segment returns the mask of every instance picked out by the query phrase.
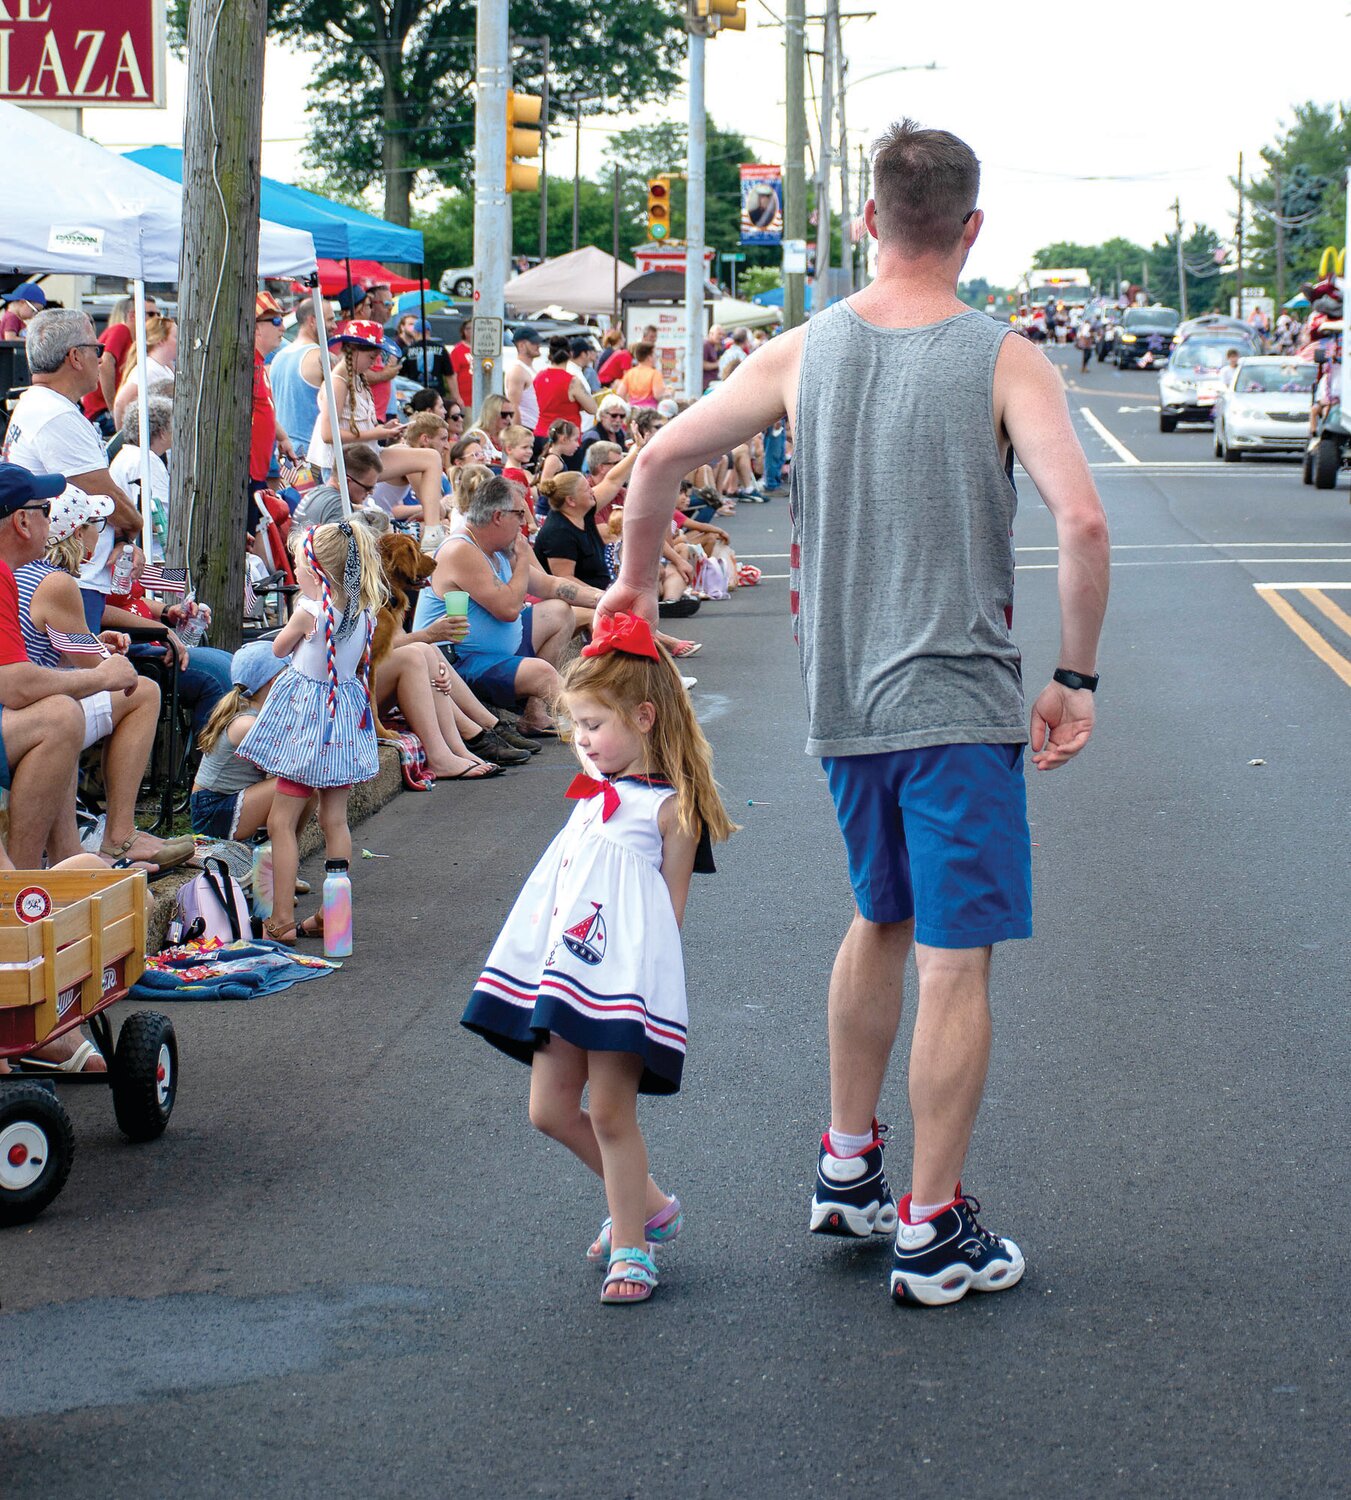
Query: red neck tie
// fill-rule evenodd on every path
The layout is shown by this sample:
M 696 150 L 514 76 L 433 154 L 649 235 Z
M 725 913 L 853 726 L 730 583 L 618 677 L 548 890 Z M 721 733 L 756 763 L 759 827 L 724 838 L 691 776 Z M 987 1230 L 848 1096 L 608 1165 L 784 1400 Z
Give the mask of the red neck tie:
M 602 796 L 602 821 L 606 822 L 620 806 L 620 797 L 617 788 L 609 780 L 597 780 L 581 772 L 574 779 L 565 793 L 565 798 L 573 800 L 587 800 L 598 795 Z

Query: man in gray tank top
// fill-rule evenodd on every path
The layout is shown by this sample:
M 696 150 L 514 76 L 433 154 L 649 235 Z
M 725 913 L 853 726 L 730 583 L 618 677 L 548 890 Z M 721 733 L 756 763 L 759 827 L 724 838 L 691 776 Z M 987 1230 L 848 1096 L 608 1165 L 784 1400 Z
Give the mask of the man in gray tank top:
M 959 1181 L 984 1085 L 990 1045 L 989 976 L 993 943 L 1031 935 L 1030 860 L 1022 761 L 1029 739 L 1038 771 L 1062 766 L 1085 746 L 1093 729 L 1097 646 L 1108 593 L 1109 547 L 1105 518 L 1055 369 L 1035 347 L 956 298 L 957 279 L 984 220 L 977 203 L 980 164 L 964 141 L 902 120 L 876 143 L 866 225 L 879 242 L 876 281 L 755 353 L 715 392 L 673 421 L 643 449 L 629 486 L 622 571 L 598 609 L 657 617 L 657 557 L 681 476 L 788 415 L 793 424 L 791 601 L 809 711 L 808 753 L 822 758 L 843 835 L 858 912 L 836 959 L 828 1000 L 832 1121 L 821 1142 L 810 1229 L 856 1238 L 896 1230 L 890 1293 L 900 1302 L 934 1306 L 1015 1285 L 1025 1266 L 1018 1245 L 981 1227 Z M 1059 545 L 1060 655 L 1051 680 L 1025 715 L 1020 653 L 1012 638 L 1014 449 L 1055 520 Z M 886 1183 L 875 1111 L 901 1014 L 903 966 L 913 945 L 920 982 L 908 1080 L 914 1135 L 911 1189 L 897 1206 Z

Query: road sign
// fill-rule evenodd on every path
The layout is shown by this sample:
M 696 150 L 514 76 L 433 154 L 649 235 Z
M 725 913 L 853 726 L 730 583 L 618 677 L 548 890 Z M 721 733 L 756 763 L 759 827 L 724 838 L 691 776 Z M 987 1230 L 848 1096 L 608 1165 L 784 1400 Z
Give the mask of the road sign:
M 719 255 L 721 260 L 727 262 L 743 262 L 747 259 L 745 252 L 723 252 Z
M 474 357 L 492 359 L 502 351 L 503 319 L 496 317 L 486 317 L 480 316 L 473 319 L 471 323 L 471 349 Z
M 1242 288 L 1242 296 L 1245 302 L 1266 298 L 1267 296 L 1267 290 L 1265 286 L 1254 286 Z
M 785 274 L 805 274 L 807 270 L 807 240 L 783 240 L 783 270 Z

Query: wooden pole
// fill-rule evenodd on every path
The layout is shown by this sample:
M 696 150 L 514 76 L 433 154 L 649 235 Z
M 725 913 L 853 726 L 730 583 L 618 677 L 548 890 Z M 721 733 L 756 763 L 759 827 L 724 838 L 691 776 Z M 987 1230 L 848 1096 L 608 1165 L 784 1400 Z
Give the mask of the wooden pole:
M 1280 169 L 1278 165 L 1273 170 L 1275 251 L 1276 255 L 1276 300 L 1278 313 L 1285 307 L 1286 263 L 1283 225 L 1282 220 L 1284 213 Z
M 169 561 L 188 567 L 196 593 L 213 607 L 213 645 L 232 651 L 241 641 L 259 222 L 261 115 L 266 25 L 266 0 L 221 0 L 217 6 L 198 3 L 188 9 L 188 101 L 183 168 L 183 229 L 179 297 L 180 347 L 175 386 Z
M 1239 320 L 1243 320 L 1244 310 L 1244 211 L 1243 155 L 1240 151 L 1238 161 L 1238 206 L 1237 239 L 1236 315 Z

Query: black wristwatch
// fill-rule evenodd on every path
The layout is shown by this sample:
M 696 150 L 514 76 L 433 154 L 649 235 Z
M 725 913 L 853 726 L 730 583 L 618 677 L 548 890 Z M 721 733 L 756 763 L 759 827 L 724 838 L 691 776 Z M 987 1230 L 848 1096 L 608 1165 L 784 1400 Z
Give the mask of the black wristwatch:
M 1052 675 L 1054 681 L 1072 690 L 1087 690 L 1094 693 L 1098 686 L 1099 678 L 1097 674 L 1088 675 L 1079 673 L 1069 669 L 1057 668 Z

